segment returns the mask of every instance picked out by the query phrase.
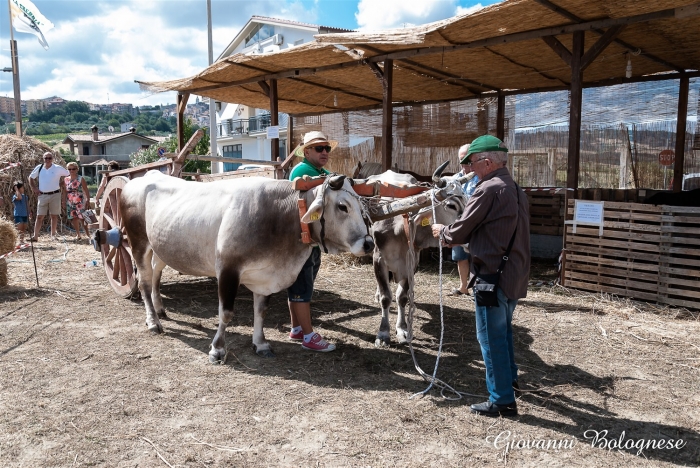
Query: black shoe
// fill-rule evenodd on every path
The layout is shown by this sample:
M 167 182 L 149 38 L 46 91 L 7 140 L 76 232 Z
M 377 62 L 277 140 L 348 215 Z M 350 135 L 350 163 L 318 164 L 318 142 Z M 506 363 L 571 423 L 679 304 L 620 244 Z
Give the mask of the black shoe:
M 472 413 L 478 414 L 491 417 L 506 416 L 517 416 L 517 404 L 514 402 L 507 405 L 497 405 L 490 401 L 487 401 L 483 403 L 471 405 L 470 408 Z

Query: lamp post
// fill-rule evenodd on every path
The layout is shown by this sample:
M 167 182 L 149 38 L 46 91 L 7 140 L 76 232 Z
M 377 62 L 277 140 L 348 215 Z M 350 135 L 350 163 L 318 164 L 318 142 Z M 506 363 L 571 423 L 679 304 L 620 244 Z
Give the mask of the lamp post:
M 215 157 L 218 156 L 217 151 L 217 137 L 216 114 L 216 109 L 215 100 L 210 97 L 209 102 L 210 130 L 210 150 L 211 156 Z M 211 4 L 211 0 L 207 0 L 208 39 L 208 62 L 210 66 L 213 62 L 213 52 L 212 29 Z M 212 168 L 213 170 L 213 163 Z

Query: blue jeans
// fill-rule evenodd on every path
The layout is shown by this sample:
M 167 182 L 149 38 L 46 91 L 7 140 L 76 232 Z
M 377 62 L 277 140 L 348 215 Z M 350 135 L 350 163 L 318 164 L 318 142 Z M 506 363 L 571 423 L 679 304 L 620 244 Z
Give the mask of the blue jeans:
M 476 327 L 477 338 L 480 344 L 486 369 L 486 385 L 492 402 L 499 405 L 506 405 L 515 402 L 515 397 L 512 382 L 517 380 L 517 366 L 514 358 L 512 328 L 512 316 L 518 300 L 509 300 L 499 287 L 497 293 L 499 305 L 490 307 L 475 305 Z

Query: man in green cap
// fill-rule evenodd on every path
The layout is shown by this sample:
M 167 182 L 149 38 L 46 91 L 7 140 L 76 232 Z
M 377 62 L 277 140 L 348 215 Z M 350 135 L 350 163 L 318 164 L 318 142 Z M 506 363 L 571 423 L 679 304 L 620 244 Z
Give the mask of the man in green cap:
M 529 206 L 526 195 L 514 182 L 507 168 L 507 149 L 501 140 L 491 135 L 484 135 L 475 139 L 468 149 L 466 160 L 480 180 L 462 216 L 450 226 L 432 225 L 433 236 L 441 240 L 444 245 L 469 244 L 472 257 L 470 287 L 478 277 L 500 273 L 496 289 L 497 305 L 480 304 L 475 296 L 476 331 L 486 369 L 486 384 L 490 396 L 487 402 L 471 405 L 471 412 L 488 416 L 517 416 L 517 405 L 515 401 L 515 389 L 518 389 L 517 368 L 514 357 L 512 330 L 512 318 L 518 299 L 526 297 L 530 264 Z

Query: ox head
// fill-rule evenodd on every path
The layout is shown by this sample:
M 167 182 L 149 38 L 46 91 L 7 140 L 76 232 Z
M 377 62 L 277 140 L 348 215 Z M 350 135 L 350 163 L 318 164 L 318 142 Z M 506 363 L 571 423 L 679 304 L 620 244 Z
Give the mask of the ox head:
M 460 186 L 453 182 L 444 180 L 445 186 L 443 192 L 448 195 L 444 200 L 435 203 L 435 219 L 433 219 L 433 213 L 432 206 L 425 207 L 412 217 L 412 221 L 418 226 L 428 226 L 435 223 L 447 225 L 451 224 L 457 220 L 462 214 L 467 204 L 467 200 L 462 191 Z
M 374 242 L 369 233 L 369 217 L 360 199 L 351 188 L 351 183 L 342 175 L 329 177 L 323 185 L 316 187 L 313 191 L 315 198 L 301 221 L 305 223 L 320 222 L 320 241 L 326 253 L 334 253 L 349 252 L 359 256 L 365 255 L 374 250 Z

